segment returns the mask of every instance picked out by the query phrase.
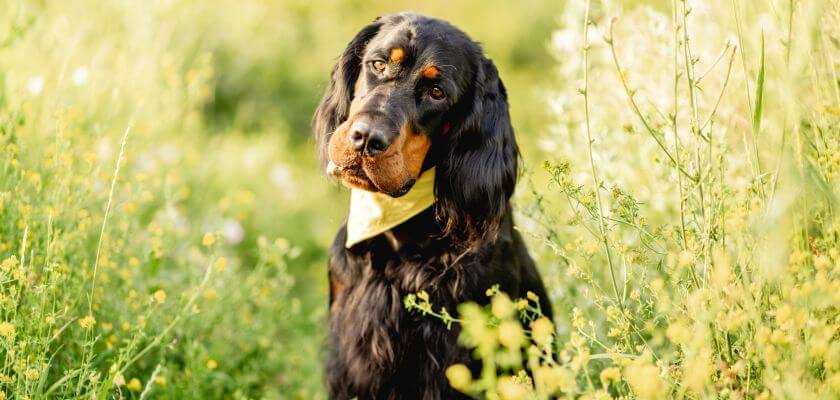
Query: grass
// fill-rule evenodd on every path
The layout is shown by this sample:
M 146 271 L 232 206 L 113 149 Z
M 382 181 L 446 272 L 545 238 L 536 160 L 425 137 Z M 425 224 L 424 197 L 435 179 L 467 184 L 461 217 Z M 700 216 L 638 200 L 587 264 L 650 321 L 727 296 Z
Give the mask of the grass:
M 486 362 L 480 377 L 455 365 L 445 372 L 453 386 L 478 398 L 832 398 L 840 394 L 839 267 L 840 88 L 837 81 L 840 8 L 831 2 L 718 0 L 693 4 L 682 1 L 505 2 L 364 4 L 345 2 L 328 11 L 303 1 L 261 2 L 39 2 L 0 0 L 0 380 L 0 398 L 325 398 L 321 379 L 326 311 L 325 249 L 345 213 L 346 195 L 319 174 L 307 124 L 334 58 L 356 30 L 376 14 L 410 7 L 448 18 L 484 42 L 507 84 L 526 167 L 517 193 L 518 223 L 544 275 L 558 317 L 552 322 L 543 318 L 533 298 L 510 299 L 488 287 L 489 309 L 468 305 L 443 312 L 423 293 L 407 296 L 406 307 L 464 327 L 463 342 Z

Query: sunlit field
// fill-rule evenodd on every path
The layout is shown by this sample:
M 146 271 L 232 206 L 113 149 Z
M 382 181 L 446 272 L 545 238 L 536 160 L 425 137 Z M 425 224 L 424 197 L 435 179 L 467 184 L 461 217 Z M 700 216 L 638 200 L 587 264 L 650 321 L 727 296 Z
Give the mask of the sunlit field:
M 358 29 L 380 14 L 411 9 L 449 20 L 482 43 L 510 93 L 511 113 L 524 160 L 515 198 L 517 224 L 539 266 L 556 312 L 554 322 L 542 317 L 534 296 L 515 300 L 489 287 L 490 307 L 467 304 L 445 312 L 423 292 L 406 295 L 405 307 L 442 323 L 463 325 L 462 340 L 486 366 L 478 376 L 459 364 L 441 369 L 453 387 L 478 399 L 837 399 L 840 395 L 840 4 L 836 0 L 466 1 L 320 3 L 300 0 L 0 1 L 0 399 L 92 398 L 101 399 L 325 399 L 324 366 L 327 323 L 326 250 L 346 213 L 348 192 L 321 171 L 308 124 L 339 54 Z

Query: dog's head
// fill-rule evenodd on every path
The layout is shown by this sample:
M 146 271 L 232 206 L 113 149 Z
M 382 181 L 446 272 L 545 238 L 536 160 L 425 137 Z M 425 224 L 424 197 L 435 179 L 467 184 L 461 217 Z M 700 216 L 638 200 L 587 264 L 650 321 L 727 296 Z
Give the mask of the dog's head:
M 500 220 L 505 215 L 516 180 L 518 151 L 509 117 L 506 92 L 493 63 L 483 55 L 480 45 L 449 23 L 413 13 L 400 13 L 379 18 L 361 30 L 350 42 L 333 69 L 331 82 L 316 112 L 313 123 L 323 162 L 329 174 L 336 176 L 349 186 L 399 197 L 409 191 L 423 170 L 436 166 L 436 212 L 447 234 L 468 241 L 495 235 Z

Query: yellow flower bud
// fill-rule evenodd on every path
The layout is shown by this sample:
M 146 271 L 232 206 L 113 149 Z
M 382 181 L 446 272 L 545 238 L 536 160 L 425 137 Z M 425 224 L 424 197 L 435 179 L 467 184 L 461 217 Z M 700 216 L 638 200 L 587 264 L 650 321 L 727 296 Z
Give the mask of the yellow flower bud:
M 498 330 L 499 342 L 504 346 L 513 349 L 519 349 L 523 342 L 524 336 L 520 323 L 516 321 L 507 320 L 500 323 Z
M 554 331 L 554 325 L 549 319 L 545 317 L 541 317 L 533 322 L 531 326 L 532 331 L 531 336 L 536 343 L 541 346 L 545 346 L 550 345 L 553 337 Z
M 503 293 L 499 293 L 492 298 L 491 305 L 491 311 L 494 316 L 500 319 L 505 319 L 509 318 L 513 315 L 514 311 L 514 306 L 512 302 L 508 296 Z
M 454 364 L 446 369 L 445 374 L 451 386 L 460 391 L 464 391 L 469 388 L 472 382 L 472 378 L 470 370 L 464 364 Z

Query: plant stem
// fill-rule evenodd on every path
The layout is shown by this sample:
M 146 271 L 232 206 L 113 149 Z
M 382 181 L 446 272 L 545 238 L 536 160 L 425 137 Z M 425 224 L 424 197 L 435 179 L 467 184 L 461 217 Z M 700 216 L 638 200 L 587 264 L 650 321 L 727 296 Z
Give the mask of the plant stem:
M 584 99 L 585 125 L 587 136 L 588 152 L 593 182 L 593 190 L 596 197 L 598 212 L 599 229 L 603 245 L 606 253 L 611 280 L 616 301 L 623 310 L 623 302 L 620 296 L 616 279 L 610 246 L 603 215 L 603 208 L 597 169 L 594 161 L 593 150 L 593 141 L 591 129 L 588 88 L 588 65 L 589 43 L 588 37 L 590 20 L 589 21 L 590 5 L 590 0 L 587 0 L 584 20 L 583 49 L 583 73 L 584 87 L 582 92 Z

